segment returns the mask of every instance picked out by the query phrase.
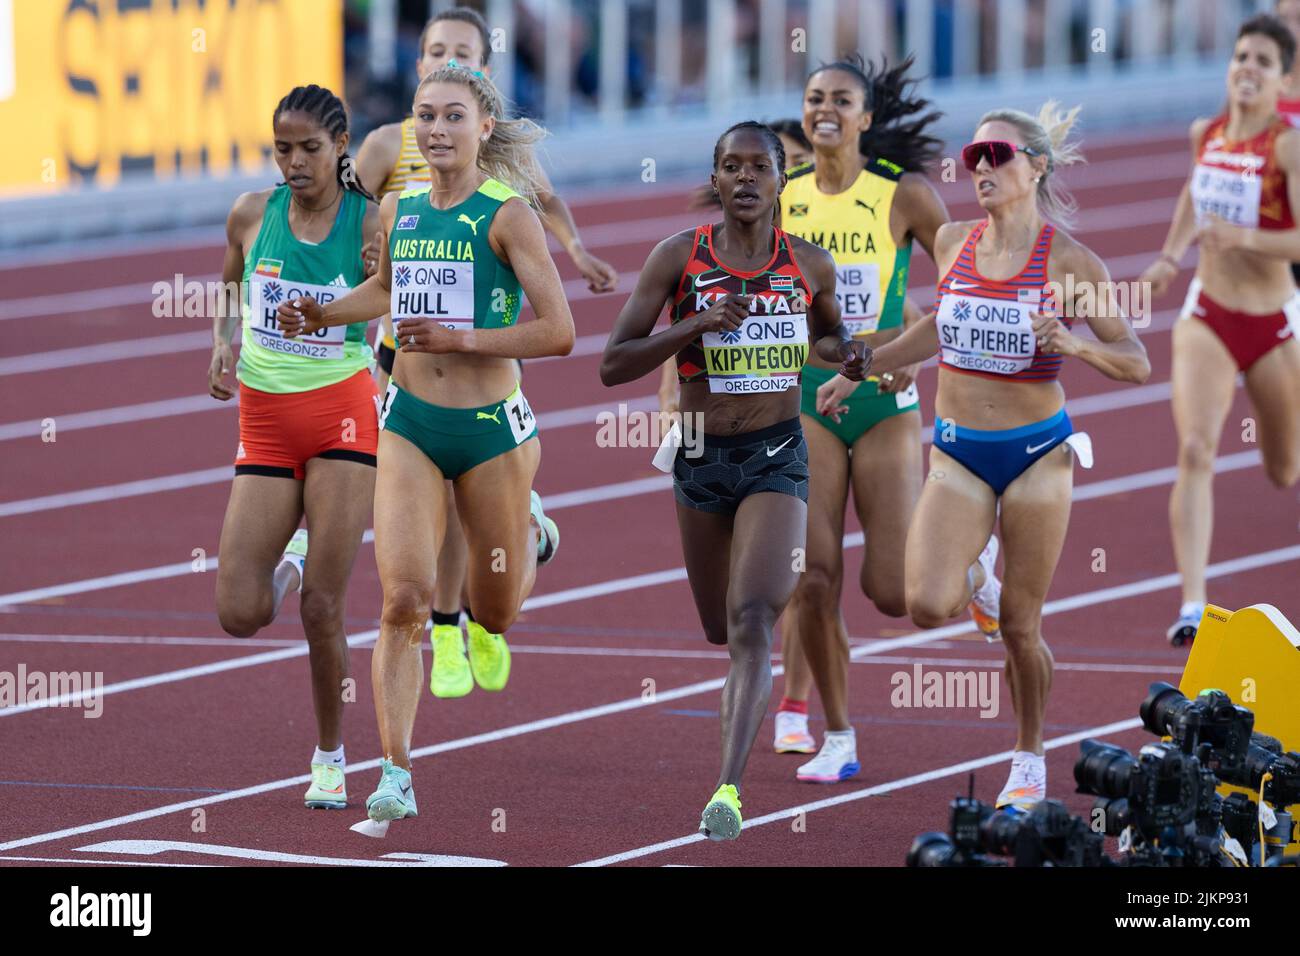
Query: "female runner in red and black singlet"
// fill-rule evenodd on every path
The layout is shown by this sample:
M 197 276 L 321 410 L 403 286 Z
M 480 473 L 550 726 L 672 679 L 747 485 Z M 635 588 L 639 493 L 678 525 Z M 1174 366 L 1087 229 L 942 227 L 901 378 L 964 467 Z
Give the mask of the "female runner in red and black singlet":
M 722 763 L 717 790 L 703 813 L 700 830 L 714 840 L 735 839 L 742 827 L 737 786 L 768 705 L 772 683 L 770 656 L 773 627 L 795 587 L 807 526 L 807 450 L 799 421 L 800 375 L 810 343 L 826 360 L 840 362 L 843 375 L 861 381 L 869 364 L 870 349 L 849 337 L 835 295 L 835 268 L 830 253 L 773 226 L 773 211 L 785 181 L 783 147 L 773 130 L 751 120 L 728 129 L 715 146 L 713 182 L 723 203 L 723 222 L 684 231 L 661 242 L 651 254 L 606 346 L 600 374 L 605 385 L 622 384 L 653 372 L 675 355 L 681 383 L 681 410 L 688 437 L 696 420 L 702 423 L 699 447 L 679 449 L 673 468 L 678 520 L 688 577 L 707 640 L 728 646 L 731 662 L 721 701 Z M 651 335 L 666 302 L 671 309 L 671 328 Z

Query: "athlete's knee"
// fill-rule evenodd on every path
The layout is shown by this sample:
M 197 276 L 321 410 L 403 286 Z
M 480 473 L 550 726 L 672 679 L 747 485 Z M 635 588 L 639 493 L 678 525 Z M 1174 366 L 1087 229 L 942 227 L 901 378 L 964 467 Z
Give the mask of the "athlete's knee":
M 796 606 L 801 614 L 818 615 L 834 615 L 838 606 L 840 597 L 838 576 L 834 570 L 823 565 L 812 564 L 803 571 L 791 603 Z
M 224 631 L 231 636 L 239 638 L 248 638 L 253 636 L 263 627 L 270 623 L 273 618 L 270 594 L 250 600 L 219 596 L 217 602 L 217 610 L 219 622 Z
M 926 581 L 907 585 L 905 593 L 906 614 L 910 617 L 915 626 L 924 629 L 930 629 L 943 625 L 952 617 L 954 600 L 950 600 L 944 589 L 934 586 L 932 581 L 928 587 Z
M 1185 471 L 1210 472 L 1213 468 L 1216 449 L 1214 440 L 1208 436 L 1192 432 L 1181 437 L 1179 441 L 1178 462 L 1179 468 Z
M 1300 457 L 1293 455 L 1285 457 L 1275 456 L 1265 458 L 1265 470 L 1268 477 L 1275 487 L 1284 490 L 1293 487 L 1300 478 Z
M 869 580 L 865 567 L 860 582 L 862 591 L 882 614 L 895 618 L 907 616 L 909 612 L 905 590 L 901 581 L 889 584 L 882 584 Z
M 300 614 L 305 633 L 309 641 L 316 636 L 334 635 L 342 631 L 343 605 L 342 596 L 322 590 L 304 589 L 300 603 Z
M 733 645 L 770 646 L 773 631 L 780 609 L 773 606 L 772 602 L 762 597 L 742 598 L 728 610 L 728 642 Z
M 1003 642 L 1009 654 L 1028 653 L 1042 643 L 1041 624 L 1041 612 L 1037 609 L 1017 608 L 1015 603 L 1004 599 L 999 609 L 999 628 Z
M 490 633 L 495 634 L 503 634 L 514 624 L 518 614 L 517 610 L 490 605 L 480 608 L 474 605 L 471 610 L 477 623 Z
M 384 583 L 382 622 L 386 625 L 399 627 L 417 624 L 422 626 L 429 617 L 432 599 L 432 588 L 410 581 L 404 582 Z

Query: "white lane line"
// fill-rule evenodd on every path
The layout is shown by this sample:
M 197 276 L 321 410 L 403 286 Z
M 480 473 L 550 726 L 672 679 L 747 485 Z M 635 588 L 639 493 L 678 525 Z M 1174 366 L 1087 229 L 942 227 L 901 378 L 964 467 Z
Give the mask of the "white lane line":
M 39 352 L 0 358 L 0 376 L 39 372 L 125 360 L 212 349 L 212 335 L 210 331 L 195 331 L 127 340 L 118 340 L 100 344 Z
M 199 637 L 114 635 L 57 635 L 0 633 L 0 643 L 81 644 L 108 646 L 242 647 L 257 646 L 284 648 L 300 646 L 302 639 L 250 639 Z M 511 642 L 511 654 L 532 654 L 543 655 L 728 661 L 727 652 L 690 649 L 516 644 Z M 852 661 L 863 665 L 896 665 L 919 664 L 941 667 L 986 667 L 1001 669 L 1003 657 L 969 658 L 928 658 L 909 656 L 905 657 L 884 657 Z M 1162 662 L 1137 664 L 1114 662 L 1067 662 L 1056 660 L 1053 669 L 1079 672 L 1147 673 L 1158 670 L 1181 672 L 1182 668 Z M 954 649 L 953 643 L 940 641 L 928 644 L 930 649 Z M 780 653 L 774 653 L 771 660 L 780 663 Z
M 498 867 L 507 865 L 504 861 L 466 856 L 417 853 L 389 853 L 378 859 L 332 857 L 281 852 L 214 844 L 165 840 L 114 840 L 76 848 L 76 852 L 114 853 L 151 856 L 168 852 L 191 853 L 232 858 L 303 865 L 382 867 Z
M 720 689 L 726 680 L 719 678 L 658 692 L 651 701 L 639 696 L 416 749 L 411 752 L 411 760 L 507 739 L 613 714 L 627 712 Z M 213 804 L 239 799 L 309 782 L 310 775 L 300 775 L 265 783 L 11 841 L 0 843 L 1 852 L 150 819 Z M 1046 603 L 1042 615 L 1046 617 L 1068 610 L 1174 587 L 1180 582 L 1177 574 L 1167 574 L 1159 577 L 1073 596 Z M 975 630 L 974 622 L 964 621 L 903 637 L 854 648 L 849 653 L 854 660 L 906 646 L 916 646 Z M 1300 559 L 1300 546 L 1245 556 L 1207 567 L 1207 579 Z M 382 760 L 374 758 L 349 766 L 347 773 L 376 769 Z M 1009 758 L 1009 752 L 987 760 L 994 762 Z M 782 666 L 773 667 L 773 677 L 784 673 Z
M 78 505 L 114 501 L 121 498 L 224 482 L 232 476 L 231 466 L 226 466 L 74 491 L 0 503 L 0 518 L 40 512 Z M 1166 402 L 1171 396 L 1171 382 L 1113 389 L 1101 393 L 1067 399 L 1067 410 L 1072 418 Z M 598 414 L 616 412 L 619 405 L 626 405 L 629 411 L 650 411 L 659 407 L 655 395 L 541 413 L 538 420 L 540 429 L 551 429 L 589 424 L 596 428 Z M 634 494 L 666 487 L 661 480 L 651 478 L 639 480 L 639 484 L 625 483 Z M 552 500 L 567 502 L 557 507 L 566 507 L 571 495 L 598 494 L 601 489 L 588 489 L 576 492 L 561 493 L 547 500 L 548 506 Z M 922 442 L 928 445 L 933 439 L 933 422 L 922 428 Z M 616 490 L 624 485 L 601 486 Z M 23 425 L 35 427 L 38 423 L 30 422 Z M 610 497 L 623 497 L 615 491 Z
M 865 788 L 851 791 L 829 798 L 795 806 L 743 822 L 745 830 L 776 822 L 789 822 L 793 816 L 800 813 L 807 814 L 812 812 L 958 775 L 1010 760 L 1014 752 L 1008 750 Z M 696 833 L 689 836 L 669 840 L 573 865 L 580 867 L 600 867 L 620 863 L 706 840 L 702 834 Z M 1050 750 L 1067 746 L 1095 736 L 1105 736 L 1142 727 L 1139 717 L 1100 725 L 1045 741 L 1044 748 Z
M 13 861 L 67 864 L 87 866 L 137 866 L 183 868 L 207 868 L 213 866 L 225 866 L 221 864 L 166 863 L 147 861 L 112 859 L 35 857 L 27 856 L 0 856 L 0 861 Z
M 27 603 L 195 573 L 191 561 L 170 564 L 0 595 L 0 607 Z M 557 494 L 546 499 L 547 510 L 561 510 L 597 502 L 639 496 L 669 489 L 672 484 L 672 476 L 661 475 Z M 549 606 L 588 596 L 613 593 L 685 579 L 684 567 L 568 589 L 567 591 L 527 599 L 525 609 Z M 1081 501 L 1169 484 L 1177 477 L 1177 467 L 1167 467 L 1074 486 L 1073 501 Z M 1262 458 L 1257 450 L 1215 458 L 1214 473 L 1226 473 L 1254 467 Z M 844 536 L 845 547 L 861 546 L 864 540 L 862 532 L 854 532 Z M 373 528 L 363 534 L 363 543 L 373 543 Z M 207 557 L 207 570 L 217 567 L 218 557 Z

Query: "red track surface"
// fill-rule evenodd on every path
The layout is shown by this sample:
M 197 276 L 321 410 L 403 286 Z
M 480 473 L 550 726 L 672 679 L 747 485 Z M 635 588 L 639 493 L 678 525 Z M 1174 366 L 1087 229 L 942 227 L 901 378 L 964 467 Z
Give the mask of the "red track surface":
M 352 860 L 378 860 L 391 852 L 461 855 L 527 865 L 589 862 L 691 836 L 718 769 L 716 706 L 726 655 L 704 643 L 684 579 L 575 595 L 528 610 L 510 634 L 516 662 L 508 691 L 421 703 L 413 745 L 445 745 L 414 764 L 422 816 L 395 826 L 382 842 L 350 833 L 377 773 L 356 766 L 379 755 L 365 643 L 351 653 L 358 698 L 345 720 L 352 808 L 342 813 L 308 812 L 301 806 L 302 776 L 315 739 L 305 656 L 293 596 L 276 622 L 248 643 L 226 638 L 214 619 L 212 574 L 179 572 L 113 587 L 84 586 L 42 599 L 17 592 L 188 562 L 196 547 L 215 554 L 228 488 L 222 481 L 0 517 L 0 670 L 103 671 L 105 685 L 200 668 L 108 695 L 96 721 L 72 707 L 0 715 L 0 866 L 37 861 L 231 863 L 229 855 L 169 849 L 154 857 L 83 849 L 106 841 L 159 840 Z M 870 650 L 851 670 L 851 706 L 864 771 L 845 785 L 815 786 L 794 782 L 798 759 L 770 753 L 771 722 L 764 726 L 744 779 L 746 831 L 735 845 L 691 842 L 629 857 L 642 864 L 901 864 L 913 835 L 945 826 L 947 801 L 967 785 L 962 763 L 1006 752 L 1014 742 L 1014 723 L 1005 687 L 998 717 L 981 720 L 976 710 L 894 709 L 890 676 L 920 660 L 926 667 L 1001 669 L 1001 652 L 966 633 L 943 633 Z M 1132 718 L 1150 680 L 1177 680 L 1186 656 L 1163 641 L 1178 593 L 1158 580 L 1148 594 L 1098 597 L 1048 614 L 1043 627 L 1059 666 L 1047 716 L 1049 740 Z M 60 431 L 55 443 L 41 443 L 39 431 L 3 440 L 5 503 L 229 465 L 236 441 L 235 412 L 220 409 Z M 1173 570 L 1166 512 L 1168 477 L 1078 500 L 1050 600 L 1161 578 Z M 662 489 L 563 507 L 564 551 L 539 578 L 534 598 L 681 567 L 671 496 Z M 1078 176 L 1084 240 L 1110 262 L 1157 251 L 1165 229 L 1151 203 L 1172 204 L 1186 167 L 1181 136 L 1142 144 L 1146 164 L 1121 142 L 1093 149 L 1093 167 Z M 1214 563 L 1292 547 L 1279 561 L 1214 578 L 1210 599 L 1231 609 L 1265 601 L 1300 619 L 1295 590 L 1296 503 L 1252 465 L 1218 475 Z M 207 351 L 189 349 L 170 357 L 96 362 L 50 372 L 0 374 L 11 423 L 204 394 Z M 1169 321 L 1161 316 L 1143 335 L 1154 368 L 1144 403 L 1074 415 L 1095 440 L 1097 467 L 1075 475 L 1080 488 L 1173 465 L 1175 444 L 1167 402 L 1153 388 L 1170 377 Z M 99 257 L 89 241 L 82 261 L 0 271 L 0 316 L 19 299 L 213 273 L 221 266 L 215 246 Z M 203 319 L 154 319 L 145 304 L 31 315 L 5 328 L 1 358 L 203 330 Z M 592 414 L 577 426 L 544 428 L 539 490 L 545 497 L 654 476 L 647 449 L 599 449 Z M 539 414 L 647 396 L 654 382 L 604 390 L 592 354 L 528 365 L 527 393 Z M 636 271 L 653 243 L 635 232 L 641 221 L 685 214 L 682 192 L 659 191 L 640 199 L 574 204 L 581 224 L 626 223 L 634 239 L 600 244 L 596 251 L 624 271 Z M 854 639 L 863 645 L 917 633 L 905 622 L 884 618 L 848 583 L 843 607 Z M 369 544 L 357 563 L 348 604 L 350 633 L 376 627 L 381 595 Z M 606 334 L 630 284 L 618 296 L 574 300 L 579 337 Z M 1071 794 L 1075 743 L 1049 750 L 1049 792 L 1082 813 L 1089 799 Z M 1073 401 L 1127 391 L 1084 366 L 1068 364 L 1062 381 Z M 941 187 L 954 218 L 977 215 L 965 181 Z M 976 794 L 991 800 L 1006 776 L 1004 759 L 977 770 Z M 1240 395 L 1219 454 L 1248 452 L 1237 425 L 1249 410 Z M 871 797 L 808 810 L 801 829 L 791 825 L 794 808 L 879 787 Z M 914 268 L 914 295 L 928 304 L 934 267 L 920 254 Z M 287 650 L 296 655 L 204 674 L 203 666 Z M 856 582 L 861 548 L 849 550 L 845 581 Z M 1146 734 L 1128 730 L 1106 736 L 1131 748 Z M 929 370 L 920 384 L 928 413 L 934 380 Z M 1092 572 L 1096 548 L 1106 549 L 1106 573 Z M 206 829 L 196 833 L 192 802 L 202 805 Z M 1182 286 L 1155 308 L 1165 313 L 1179 302 Z M 1113 267 L 1116 278 L 1132 278 L 1138 269 Z M 647 678 L 659 696 L 642 699 Z M 615 713 L 582 712 L 621 703 Z

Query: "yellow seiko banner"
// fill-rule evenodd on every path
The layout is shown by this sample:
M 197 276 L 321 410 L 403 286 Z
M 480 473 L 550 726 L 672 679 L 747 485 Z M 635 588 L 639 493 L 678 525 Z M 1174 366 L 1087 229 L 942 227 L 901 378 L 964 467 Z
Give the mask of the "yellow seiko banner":
M 296 85 L 318 83 L 343 97 L 343 36 L 341 0 L 0 0 L 0 126 L 10 133 L 0 157 L 0 193 L 54 192 L 85 184 L 107 185 L 141 174 L 163 179 L 201 173 L 251 172 L 263 167 L 272 147 L 271 115 L 280 98 Z

